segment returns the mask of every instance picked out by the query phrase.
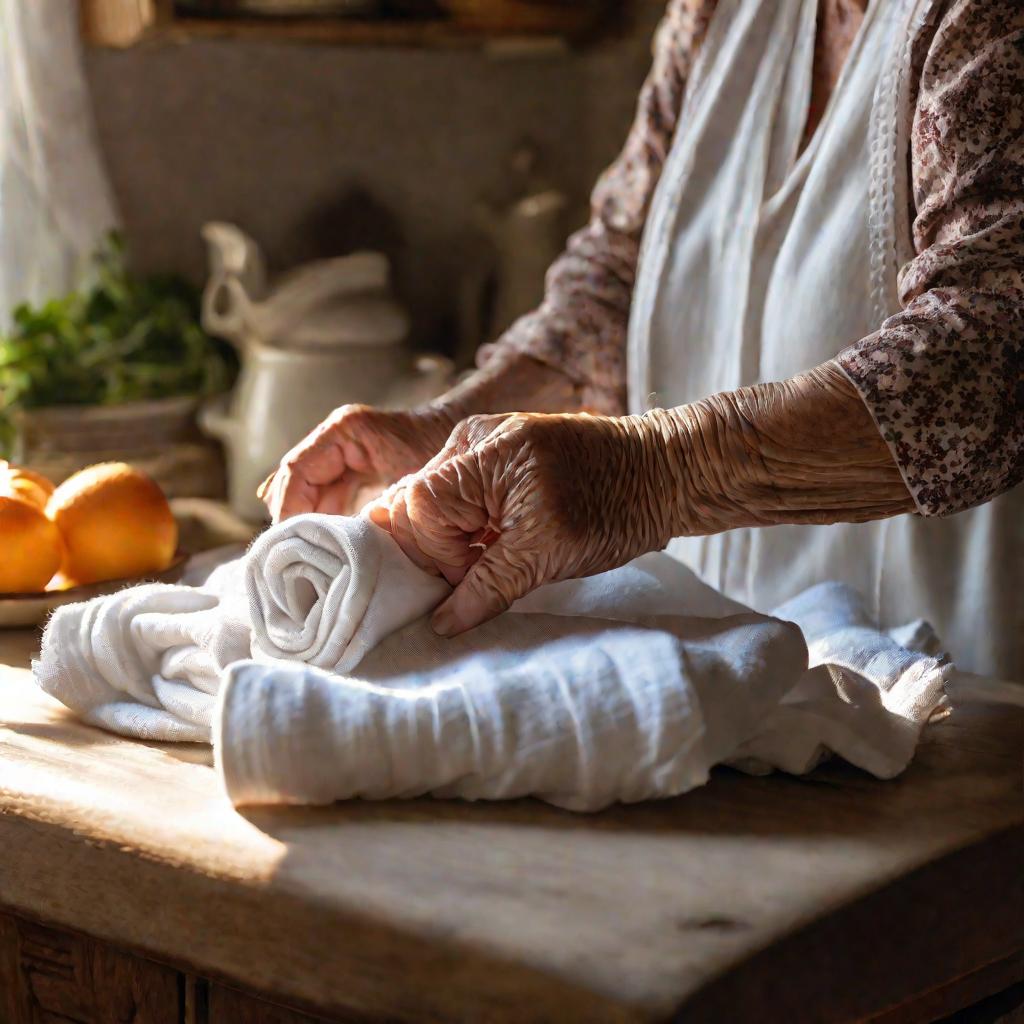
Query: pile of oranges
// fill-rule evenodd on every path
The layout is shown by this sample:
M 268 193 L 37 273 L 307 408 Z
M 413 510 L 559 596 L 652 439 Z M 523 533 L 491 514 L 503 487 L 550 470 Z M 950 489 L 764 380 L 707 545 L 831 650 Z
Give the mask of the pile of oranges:
M 173 560 L 177 543 L 177 527 L 168 503 L 159 486 L 144 473 L 124 463 L 100 463 L 77 472 L 57 487 L 44 476 L 0 460 L 0 592 L 15 593 L 36 592 L 110 580 L 133 578 L 166 569 Z

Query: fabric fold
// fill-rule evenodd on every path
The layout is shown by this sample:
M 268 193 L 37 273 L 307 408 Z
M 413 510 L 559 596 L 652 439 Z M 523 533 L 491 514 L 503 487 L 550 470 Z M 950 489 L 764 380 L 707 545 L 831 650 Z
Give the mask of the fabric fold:
M 342 676 L 304 667 L 243 662 L 229 669 L 222 692 L 213 735 L 217 764 L 226 792 L 234 803 L 324 803 L 353 798 L 381 799 L 424 795 L 488 800 L 533 796 L 572 810 L 594 811 L 613 803 L 674 796 L 704 783 L 712 766 L 730 755 L 740 738 L 790 690 L 806 669 L 806 647 L 796 626 L 750 613 L 721 619 L 668 616 L 646 626 L 578 616 L 511 613 L 452 640 L 437 638 L 421 620 L 394 634 L 360 664 L 355 676 Z
M 349 671 L 389 633 L 431 610 L 451 591 L 444 580 L 421 571 L 408 560 L 388 534 L 366 519 L 307 514 L 289 519 L 264 533 L 252 544 L 246 563 L 245 578 L 254 653 L 259 658 L 292 660 L 339 672 Z
M 158 584 L 136 586 L 87 602 L 60 607 L 49 620 L 33 670 L 37 685 L 91 723 L 123 735 L 151 740 L 209 742 L 213 709 L 225 670 L 236 661 L 286 659 L 343 671 L 351 668 L 388 633 L 430 610 L 449 590 L 446 583 L 415 568 L 386 533 L 363 518 L 312 516 L 295 517 L 261 534 L 245 556 L 216 568 L 201 587 Z
M 576 811 L 676 795 L 704 783 L 712 766 L 728 761 L 750 771 L 806 771 L 833 752 L 884 778 L 905 768 L 924 724 L 941 701 L 947 666 L 933 655 L 937 640 L 921 622 L 891 636 L 876 630 L 855 593 L 836 584 L 815 588 L 767 615 L 757 614 L 708 586 L 666 553 L 648 554 L 611 573 L 542 587 L 502 616 L 452 640 L 432 634 L 426 615 L 450 589 L 409 562 L 389 536 L 365 519 L 308 515 L 272 527 L 242 557 L 217 568 L 201 587 L 149 584 L 57 610 L 47 627 L 34 674 L 39 686 L 93 724 L 137 739 L 211 741 L 224 790 L 233 803 L 323 803 L 341 799 L 434 796 L 476 800 L 533 796 Z
M 940 641 L 929 624 L 919 619 L 888 633 L 879 630 L 868 613 L 862 596 L 845 584 L 830 582 L 812 587 L 775 609 L 772 614 L 798 624 L 808 645 L 810 671 L 759 726 L 758 730 L 735 755 L 748 770 L 780 768 L 795 774 L 807 773 L 834 751 L 842 751 L 844 759 L 879 778 L 893 778 L 911 762 L 923 724 L 946 704 L 946 687 L 954 668 L 941 651 Z

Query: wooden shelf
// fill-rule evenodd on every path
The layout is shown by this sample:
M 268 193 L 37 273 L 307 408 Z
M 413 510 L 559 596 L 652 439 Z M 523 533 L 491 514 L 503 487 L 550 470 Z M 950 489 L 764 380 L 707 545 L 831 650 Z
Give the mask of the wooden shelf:
M 382 16 L 374 18 L 332 17 L 203 17 L 177 13 L 169 0 L 82 0 L 83 31 L 88 42 L 100 46 L 123 47 L 146 43 L 184 43 L 198 38 L 328 45 L 429 48 L 485 47 L 500 50 L 537 52 L 560 49 L 593 36 L 615 6 L 611 0 L 605 5 L 590 2 L 573 5 L 518 3 L 500 19 L 479 16 L 470 10 L 450 17 L 423 18 Z
M 556 45 L 573 38 L 574 34 L 520 30 L 499 33 L 446 20 L 386 19 L 318 19 L 286 20 L 270 23 L 263 19 L 225 19 L 179 18 L 149 34 L 147 38 L 183 42 L 195 39 L 226 39 L 347 46 L 420 47 L 473 47 L 517 40 Z

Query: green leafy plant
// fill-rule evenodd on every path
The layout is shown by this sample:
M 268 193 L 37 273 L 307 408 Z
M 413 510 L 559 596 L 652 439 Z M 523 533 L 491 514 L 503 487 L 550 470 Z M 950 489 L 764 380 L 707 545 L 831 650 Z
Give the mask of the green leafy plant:
M 236 365 L 229 347 L 207 336 L 199 324 L 199 292 L 192 284 L 177 275 L 134 275 L 127 269 L 121 237 L 112 233 L 95 257 L 92 285 L 35 307 L 24 304 L 14 310 L 11 330 L 0 338 L 0 453 L 11 450 L 16 432 L 11 413 L 16 409 L 57 405 L 110 404 L 182 395 L 212 393 L 229 387 Z

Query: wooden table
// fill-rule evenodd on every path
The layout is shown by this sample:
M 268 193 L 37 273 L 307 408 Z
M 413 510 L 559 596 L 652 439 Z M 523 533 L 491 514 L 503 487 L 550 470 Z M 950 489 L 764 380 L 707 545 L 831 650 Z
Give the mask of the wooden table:
M 749 778 L 723 771 L 705 789 L 675 800 L 580 817 L 527 801 L 487 806 L 426 801 L 235 813 L 222 796 L 206 748 L 126 742 L 80 724 L 33 688 L 26 670 L 35 635 L 11 632 L 0 639 L 0 827 L 0 1020 L 218 1024 L 310 1021 L 276 1002 L 336 1020 L 745 1022 L 929 1021 L 994 995 L 987 1020 L 1015 1019 L 1012 1005 L 1024 1003 L 1024 970 L 1024 714 L 1010 709 L 968 707 L 930 728 L 914 766 L 899 780 L 882 784 L 839 764 L 804 778 Z

